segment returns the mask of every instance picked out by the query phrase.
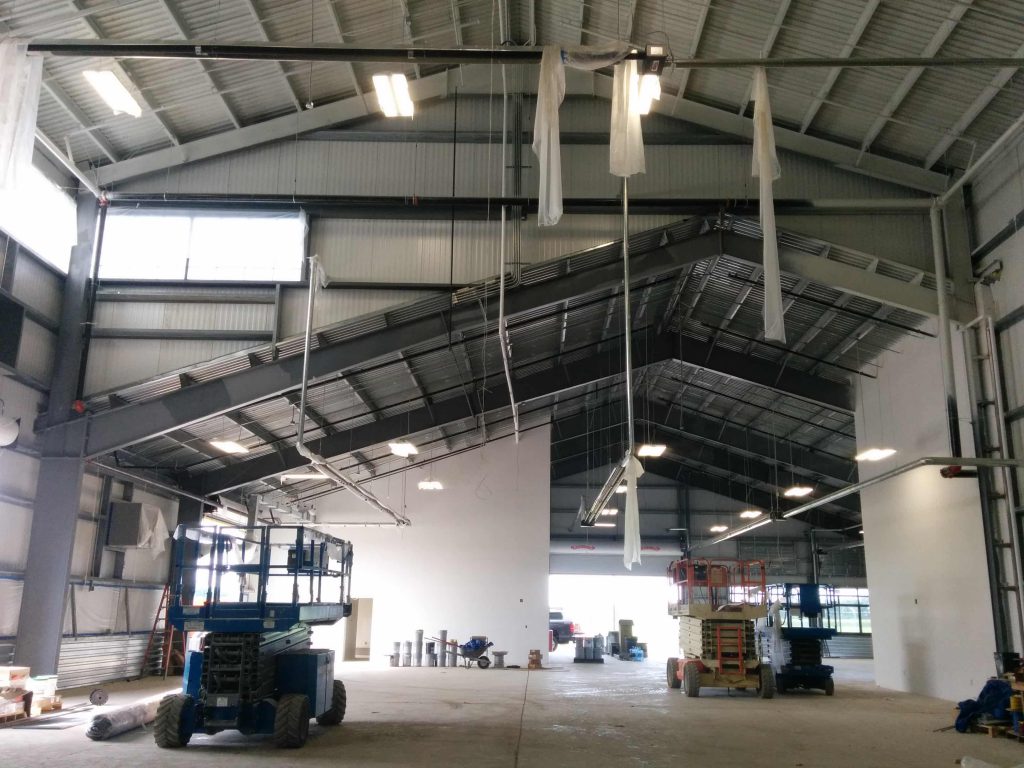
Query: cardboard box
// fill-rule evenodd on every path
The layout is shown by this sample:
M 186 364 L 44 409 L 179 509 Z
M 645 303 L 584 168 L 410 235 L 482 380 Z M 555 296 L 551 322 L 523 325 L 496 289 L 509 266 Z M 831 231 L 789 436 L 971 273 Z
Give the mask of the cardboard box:
M 0 688 L 9 687 L 13 687 L 24 688 L 30 675 L 30 668 L 25 666 L 0 666 Z

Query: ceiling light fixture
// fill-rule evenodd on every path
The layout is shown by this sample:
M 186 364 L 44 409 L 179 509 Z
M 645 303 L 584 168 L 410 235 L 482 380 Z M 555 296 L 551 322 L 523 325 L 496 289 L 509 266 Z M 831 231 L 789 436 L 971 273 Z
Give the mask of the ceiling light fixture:
M 864 461 L 874 462 L 886 459 L 894 455 L 897 451 L 892 448 L 871 448 L 857 454 L 854 459 L 859 462 Z
M 724 532 L 728 530 L 728 526 L 719 524 L 710 527 L 709 530 L 713 533 L 719 533 Z
M 400 73 L 392 74 L 375 74 L 372 79 L 381 111 L 388 117 L 412 117 L 414 113 L 414 105 L 409 90 L 408 82 L 405 75 Z
M 248 526 L 248 516 L 222 507 L 218 507 L 209 516 L 220 522 L 226 523 L 230 525 L 241 526 Z
M 740 517 L 746 519 L 752 519 L 760 517 L 764 513 L 759 510 L 755 510 L 751 509 L 740 512 Z
M 306 474 L 283 474 L 278 478 L 282 482 L 295 482 L 313 479 L 323 479 L 322 475 L 318 473 Z
M 659 457 L 666 451 L 666 446 L 662 444 L 642 444 L 637 451 L 637 457 Z
M 625 494 L 626 493 L 628 489 L 626 484 L 622 484 L 616 487 L 615 493 L 621 494 Z
M 229 454 L 245 454 L 249 453 L 249 449 L 235 441 L 227 440 L 212 440 L 208 443 L 216 449 Z
M 443 490 L 443 486 L 441 482 L 436 480 L 423 480 L 418 482 L 418 489 L 428 491 L 438 491 Z
M 605 509 L 601 511 L 601 516 L 614 516 L 618 515 L 618 509 Z
M 142 111 L 140 105 L 125 86 L 111 70 L 84 70 L 83 75 L 89 83 L 112 110 L 115 114 L 127 114 L 137 118 L 141 117 Z
M 813 488 L 809 486 L 799 485 L 794 485 L 784 491 L 784 496 L 791 498 L 801 498 L 809 495 L 813 492 Z
M 761 519 L 740 527 L 729 530 L 722 535 L 710 542 L 710 545 L 716 545 L 743 534 L 774 522 L 771 517 L 765 517 Z
M 615 523 L 598 522 L 594 524 L 594 527 L 611 528 L 617 527 Z
M 410 442 L 406 441 L 402 441 L 398 442 L 392 442 L 388 444 L 392 454 L 403 458 L 407 458 L 418 453 L 417 447 Z
M 636 113 L 642 116 L 649 114 L 654 100 L 660 100 L 661 91 L 660 84 L 660 76 L 648 73 L 641 76 L 635 76 L 636 100 L 632 105 Z

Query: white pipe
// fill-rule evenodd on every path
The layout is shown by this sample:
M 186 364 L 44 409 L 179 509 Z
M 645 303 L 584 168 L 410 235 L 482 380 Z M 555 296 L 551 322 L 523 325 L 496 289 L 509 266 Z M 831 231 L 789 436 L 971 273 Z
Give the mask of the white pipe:
M 502 205 L 500 211 L 500 234 L 499 303 L 498 334 L 501 355 L 512 413 L 515 442 L 519 443 L 519 413 L 514 393 L 510 369 L 509 340 L 506 326 L 505 313 L 506 232 L 506 206 Z M 507 111 L 507 90 L 505 65 L 501 64 L 503 97 L 501 194 L 503 200 L 506 193 L 506 183 Z
M 631 287 L 629 258 L 628 177 L 623 177 L 622 187 L 623 205 L 623 239 L 622 243 L 624 283 L 624 308 L 625 362 L 625 394 L 627 406 L 627 430 L 628 442 L 627 455 L 631 456 L 635 449 L 632 372 L 631 297 Z
M 47 137 L 38 129 L 35 134 L 35 139 L 59 164 L 79 181 L 81 185 L 98 199 L 102 197 L 102 193 L 98 186 L 80 169 Z
M 959 457 L 962 453 L 953 354 L 952 349 L 947 288 L 945 245 L 942 210 L 937 202 L 930 210 L 930 217 L 933 251 L 938 313 L 938 331 L 940 358 L 946 404 L 947 427 L 951 454 Z
M 308 460 L 315 470 L 328 479 L 347 489 L 371 506 L 392 517 L 398 526 L 411 525 L 411 521 L 402 513 L 396 512 L 376 498 L 372 493 L 361 487 L 329 464 L 326 459 L 310 450 L 304 443 L 304 431 L 306 416 L 306 405 L 309 377 L 309 365 L 316 285 L 319 279 L 318 270 L 318 258 L 314 255 L 309 258 L 309 285 L 304 346 L 303 368 L 296 441 L 296 449 L 299 454 Z

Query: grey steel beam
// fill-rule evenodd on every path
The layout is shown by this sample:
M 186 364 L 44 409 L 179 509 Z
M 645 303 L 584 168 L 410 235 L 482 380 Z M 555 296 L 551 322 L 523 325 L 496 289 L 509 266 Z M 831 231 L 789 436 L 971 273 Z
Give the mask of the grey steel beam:
M 451 397 L 434 403 L 429 407 L 418 408 L 334 433 L 308 443 L 312 450 L 327 458 L 369 448 L 444 425 L 479 416 L 486 412 L 493 412 L 510 406 L 503 373 L 488 376 L 480 386 L 491 392 L 484 407 L 472 397 Z M 619 346 L 581 361 L 517 379 L 515 385 L 517 400 L 523 402 L 569 390 L 618 375 L 619 363 L 621 350 Z M 181 478 L 184 485 L 204 494 L 229 490 L 308 463 L 292 446 L 278 453 L 254 458 L 225 469 L 213 471 L 194 478 Z M 674 352 L 667 341 L 642 346 L 637 352 L 638 365 L 646 365 L 666 359 Z
M 31 667 L 35 674 L 56 674 L 62 635 L 68 585 L 80 504 L 86 424 L 80 420 L 63 429 L 42 435 L 42 446 L 18 627 L 15 664 Z M 68 418 L 76 397 L 83 352 L 82 327 L 87 315 L 90 273 L 97 232 L 97 202 L 90 194 L 81 193 L 78 198 L 77 216 L 78 240 L 72 251 L 63 294 L 60 331 L 58 337 L 47 414 L 54 419 Z
M 840 58 L 850 58 L 882 0 L 868 0 L 839 54 Z M 805 133 L 812 123 L 821 107 L 825 104 L 832 90 L 842 71 L 840 68 L 836 67 L 829 70 L 827 76 L 801 121 L 800 132 Z
M 925 70 L 923 67 L 916 67 L 909 70 L 868 130 L 861 144 L 861 153 L 867 152 L 875 140 L 902 104 Z M 945 42 L 955 29 L 964 15 L 972 5 L 973 0 L 962 0 L 953 4 L 944 20 L 923 51 L 922 56 L 928 58 L 935 56 Z
M 149 329 L 127 328 L 94 328 L 91 335 L 93 339 L 159 340 L 214 340 L 237 341 L 268 342 L 272 337 L 272 331 L 196 329 Z
M 99 455 L 205 418 L 214 416 L 296 389 L 301 383 L 301 356 L 292 356 L 234 373 L 220 379 L 201 382 L 155 399 L 90 416 L 89 456 Z M 483 326 L 484 318 L 493 316 L 496 297 L 491 295 L 486 303 L 463 302 L 451 311 L 389 327 L 319 348 L 312 353 L 310 370 L 313 378 L 337 374 L 371 360 L 417 344 Z M 677 355 L 685 361 L 844 410 L 850 407 L 849 390 L 844 385 L 806 376 L 796 371 L 780 370 L 773 364 L 681 337 L 675 341 Z M 507 293 L 506 308 L 509 317 L 528 311 L 557 305 L 568 299 L 601 292 L 622 284 L 620 266 L 614 262 L 593 268 L 574 272 L 546 282 L 521 286 Z M 631 272 L 637 283 L 654 276 L 670 275 L 687 264 L 716 254 L 719 243 L 718 233 L 709 233 L 631 257 Z M 731 248 L 739 253 L 745 245 L 738 236 Z M 754 253 L 761 254 L 756 240 L 747 241 Z

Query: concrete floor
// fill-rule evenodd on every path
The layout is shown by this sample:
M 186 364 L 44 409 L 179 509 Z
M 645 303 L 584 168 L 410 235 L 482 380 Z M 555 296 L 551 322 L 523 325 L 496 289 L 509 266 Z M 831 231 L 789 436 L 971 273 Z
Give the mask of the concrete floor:
M 871 683 L 871 662 L 838 662 L 837 694 L 831 700 L 818 693 L 789 694 L 766 702 L 748 694 L 707 691 L 696 701 L 665 687 L 663 662 L 631 663 L 610 660 L 604 665 L 574 665 L 557 656 L 553 662 L 562 666 L 538 672 L 489 670 L 373 669 L 347 663 L 341 672 L 349 691 L 349 709 L 344 725 L 329 730 L 313 725 L 308 745 L 300 751 L 277 751 L 263 738 L 227 733 L 197 736 L 185 750 L 159 750 L 148 731 L 137 731 L 104 743 L 87 740 L 84 725 L 58 730 L 0 729 L 0 764 L 7 768 L 49 765 L 89 767 L 285 765 L 506 767 L 535 768 L 594 766 L 828 766 L 832 768 L 950 766 L 967 754 L 1004 767 L 1024 762 L 1024 743 L 934 730 L 952 723 L 950 702 L 881 690 Z M 109 685 L 113 704 L 168 687 L 161 681 Z

